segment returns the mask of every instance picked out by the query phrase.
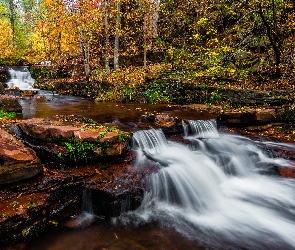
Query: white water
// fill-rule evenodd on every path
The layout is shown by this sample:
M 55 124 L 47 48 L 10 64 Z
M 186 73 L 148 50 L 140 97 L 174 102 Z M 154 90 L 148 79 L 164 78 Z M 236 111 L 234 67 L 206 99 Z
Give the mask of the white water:
M 220 134 L 207 139 L 199 139 L 199 134 L 192 128 L 195 134 L 189 137 L 191 141 L 191 147 L 164 140 L 161 131 L 140 131 L 139 134 L 135 133 L 135 149 L 138 153 L 137 168 L 153 161 L 159 166 L 159 170 L 150 176 L 142 204 L 136 211 L 126 213 L 115 219 L 114 222 L 139 224 L 156 220 L 166 226 L 173 226 L 180 232 L 188 237 L 197 239 L 210 249 L 295 249 L 295 183 L 293 179 L 286 179 L 270 174 L 271 167 L 282 166 L 291 167 L 290 163 L 284 159 L 272 158 L 255 145 L 250 139 L 227 134 Z M 152 143 L 145 143 L 152 132 Z M 209 130 L 215 128 L 210 125 Z M 154 142 L 156 137 L 158 141 Z
M 10 88 L 14 87 L 18 87 L 20 90 L 24 90 L 33 89 L 33 85 L 35 80 L 32 77 L 27 67 L 14 67 L 16 68 L 11 68 L 8 70 L 11 78 L 7 83 L 8 87 Z

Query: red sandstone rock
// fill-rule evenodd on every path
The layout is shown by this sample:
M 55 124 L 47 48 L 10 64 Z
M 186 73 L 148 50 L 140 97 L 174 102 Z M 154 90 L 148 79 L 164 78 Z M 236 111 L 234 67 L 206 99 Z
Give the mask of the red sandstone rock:
M 121 155 L 129 142 L 120 142 L 119 140 L 120 134 L 115 132 L 109 132 L 105 126 L 93 126 L 89 125 L 89 127 L 84 123 L 78 121 L 75 116 L 63 118 L 62 117 L 46 118 L 47 119 L 39 118 L 35 118 L 24 121 L 18 124 L 22 131 L 28 135 L 42 141 L 53 142 L 55 143 L 48 144 L 51 150 L 42 149 L 49 153 L 47 154 L 54 153 L 53 158 L 57 158 L 56 155 L 64 154 L 65 150 L 69 152 L 71 158 L 75 154 L 75 160 L 78 156 L 76 154 L 82 153 L 85 160 L 90 159 L 95 159 L 102 156 L 108 156 Z M 83 146 L 73 143 L 71 153 L 64 143 L 63 145 L 64 139 L 72 139 L 84 142 L 94 143 L 94 146 L 91 150 L 91 146 L 83 151 Z M 60 150 L 61 145 L 64 150 Z M 86 152 L 90 154 L 86 156 Z M 56 148 L 56 151 L 51 149 Z
M 35 138 L 40 139 L 46 139 L 47 137 L 54 138 L 70 138 L 74 136 L 74 132 L 77 131 L 81 130 L 80 128 L 71 126 L 53 125 L 49 125 L 41 118 L 35 118 L 27 120 L 26 120 L 19 124 L 20 128 L 27 134 Z
M 0 129 L 0 184 L 4 184 L 29 178 L 38 174 L 41 173 L 42 169 L 40 161 L 33 150 L 27 147 L 21 142 L 11 135 L 4 130 Z

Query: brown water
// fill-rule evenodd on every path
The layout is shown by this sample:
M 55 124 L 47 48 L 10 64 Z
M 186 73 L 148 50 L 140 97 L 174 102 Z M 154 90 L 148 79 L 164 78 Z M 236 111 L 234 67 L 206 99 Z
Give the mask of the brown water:
M 132 128 L 137 126 L 144 122 L 141 116 L 150 113 L 159 113 L 166 114 L 183 119 L 191 119 L 195 120 L 200 119 L 208 119 L 213 117 L 211 115 L 187 108 L 183 108 L 178 105 L 173 105 L 159 104 L 155 105 L 149 104 L 126 104 L 120 103 L 98 102 L 92 99 L 72 96 L 52 95 L 52 92 L 44 91 L 40 91 L 35 97 L 23 97 L 20 99 L 20 103 L 23 109 L 22 114 L 17 115 L 19 119 L 27 119 L 37 117 L 42 118 L 57 115 L 81 115 L 95 120 L 101 123 L 111 123 L 115 122 L 119 124 L 122 123 L 122 124 Z
M 162 227 L 158 225 L 149 225 L 136 227 L 120 228 L 115 228 L 103 222 L 84 228 L 70 230 L 60 227 L 53 231 L 47 233 L 43 236 L 28 243 L 22 243 L 17 246 L 18 249 L 29 250 L 63 250 L 67 249 L 74 250 L 99 250 L 97 249 L 106 250 L 142 250 L 157 249 L 162 250 L 171 249 L 180 250 L 185 249 L 200 250 L 205 248 L 199 246 L 197 242 L 186 238 L 178 233 L 172 228 Z

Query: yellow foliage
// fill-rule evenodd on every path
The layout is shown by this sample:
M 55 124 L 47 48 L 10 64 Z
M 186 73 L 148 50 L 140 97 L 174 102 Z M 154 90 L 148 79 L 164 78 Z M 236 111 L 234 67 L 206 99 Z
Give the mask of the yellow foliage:
M 200 27 L 205 27 L 208 23 L 209 20 L 207 19 L 209 18 L 203 17 L 197 22 L 197 25 Z
M 11 56 L 13 52 L 12 39 L 12 30 L 7 22 L 0 19 L 0 54 L 2 58 L 5 58 Z

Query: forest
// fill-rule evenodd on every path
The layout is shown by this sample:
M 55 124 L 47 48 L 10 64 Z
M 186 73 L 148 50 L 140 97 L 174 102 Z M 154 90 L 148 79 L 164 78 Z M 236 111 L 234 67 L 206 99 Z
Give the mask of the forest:
M 67 79 L 68 81 L 107 82 L 114 85 L 123 85 L 122 91 L 128 96 L 138 85 L 145 83 L 147 73 L 155 78 L 186 79 L 202 86 L 214 85 L 248 89 L 295 89 L 295 0 L 289 0 L 234 0 L 206 0 L 202 1 L 184 0 L 0 0 L 0 65 L 43 65 L 48 67 L 35 67 L 34 74 L 36 78 Z M 109 92 L 105 92 L 103 98 L 108 99 Z

